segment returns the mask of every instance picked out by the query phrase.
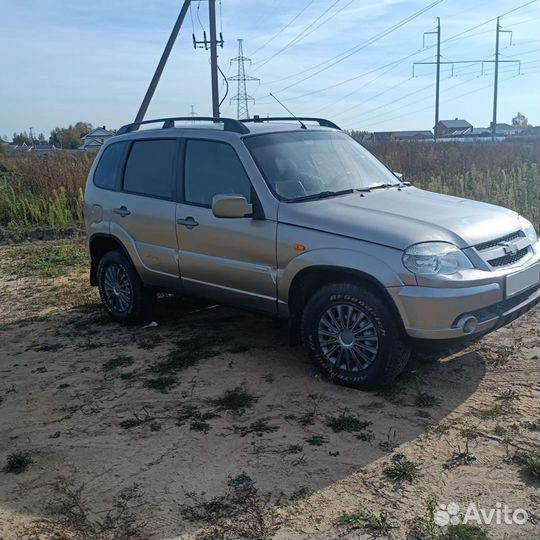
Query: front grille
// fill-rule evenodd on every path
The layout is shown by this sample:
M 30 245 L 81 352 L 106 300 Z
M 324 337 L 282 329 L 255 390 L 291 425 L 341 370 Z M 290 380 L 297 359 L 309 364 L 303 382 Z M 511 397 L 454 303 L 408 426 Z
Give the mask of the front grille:
M 476 245 L 475 247 L 478 251 L 482 251 L 496 247 L 502 242 L 508 242 L 525 236 L 523 232 L 520 230 L 505 236 L 489 241 Z
M 529 248 L 525 247 L 514 254 L 510 254 L 494 259 L 487 261 L 493 267 L 498 267 L 511 265 L 517 262 L 527 255 Z

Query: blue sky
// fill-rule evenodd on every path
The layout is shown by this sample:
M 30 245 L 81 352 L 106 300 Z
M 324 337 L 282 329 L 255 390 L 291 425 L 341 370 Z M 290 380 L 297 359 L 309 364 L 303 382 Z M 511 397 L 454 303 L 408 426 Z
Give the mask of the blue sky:
M 525 4 L 528 0 L 443 0 L 393 31 L 388 30 L 437 0 L 222 0 L 222 22 L 225 47 L 219 50 L 221 68 L 231 76 L 237 68 L 229 62 L 237 53 L 237 38 L 244 38 L 245 55 L 252 58 L 251 74 L 262 81 L 250 83 L 247 91 L 257 99 L 250 112 L 260 115 L 284 113 L 269 95 L 271 91 L 298 115 L 319 115 L 331 118 L 344 127 L 369 130 L 432 129 L 434 116 L 435 66 L 419 66 L 412 78 L 412 62 L 435 60 L 434 35 L 428 36 L 423 49 L 422 32 L 435 30 L 436 16 L 441 18 L 444 61 L 494 59 L 495 17 Z M 0 39 L 2 75 L 0 82 L 0 137 L 33 127 L 39 133 L 80 120 L 115 128 L 133 119 L 178 13 L 181 0 L 94 0 L 90 2 L 27 0 L 17 2 L 0 0 Z M 514 34 L 501 34 L 501 60 L 522 59 L 521 76 L 516 64 L 506 63 L 500 66 L 499 121 L 508 121 L 519 110 L 534 124 L 540 124 L 540 102 L 539 51 L 540 41 L 539 0 L 501 17 L 501 25 Z M 191 47 L 192 22 L 189 14 L 148 113 L 148 117 L 185 115 L 193 108 L 200 115 L 210 114 L 209 63 L 208 52 Z M 492 116 L 493 64 L 485 64 L 483 76 L 479 65 L 458 65 L 452 74 L 450 66 L 442 67 L 441 118 L 463 117 L 478 127 L 488 126 Z M 198 39 L 204 27 L 207 31 L 207 3 L 194 1 L 191 14 Z M 229 104 L 229 98 L 237 92 L 232 82 L 230 92 L 222 108 L 222 114 L 236 116 L 235 104 Z

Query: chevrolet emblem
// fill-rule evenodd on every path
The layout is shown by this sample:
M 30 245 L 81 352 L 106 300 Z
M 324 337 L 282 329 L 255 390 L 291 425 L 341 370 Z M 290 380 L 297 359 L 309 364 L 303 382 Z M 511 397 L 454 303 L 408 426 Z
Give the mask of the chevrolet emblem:
M 513 255 L 517 254 L 518 250 L 518 245 L 514 242 L 500 242 L 498 245 L 502 247 L 506 255 Z

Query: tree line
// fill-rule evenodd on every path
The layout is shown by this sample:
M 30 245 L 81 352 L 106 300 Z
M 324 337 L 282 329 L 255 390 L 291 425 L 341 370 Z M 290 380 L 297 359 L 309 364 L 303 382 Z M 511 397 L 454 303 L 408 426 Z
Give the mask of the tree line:
M 82 138 L 94 129 L 91 123 L 80 121 L 67 127 L 57 127 L 52 130 L 48 139 L 42 132 L 35 136 L 25 131 L 13 134 L 13 144 L 20 145 L 25 144 L 29 146 L 35 145 L 40 146 L 49 144 L 64 149 L 76 149 L 83 143 Z

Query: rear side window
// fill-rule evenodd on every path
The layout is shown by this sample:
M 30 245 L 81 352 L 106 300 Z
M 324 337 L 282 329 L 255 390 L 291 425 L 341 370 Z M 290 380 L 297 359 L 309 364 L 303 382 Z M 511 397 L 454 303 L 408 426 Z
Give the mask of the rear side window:
M 126 142 L 120 142 L 109 145 L 104 151 L 97 165 L 94 176 L 94 184 L 98 187 L 111 190 L 115 190 L 118 184 L 117 183 L 121 170 L 123 160 L 128 143 Z
M 174 199 L 175 186 L 174 171 L 177 146 L 177 141 L 172 139 L 162 140 L 147 140 L 134 142 L 129 155 L 124 176 L 124 190 L 133 193 L 149 196 L 170 199 Z
M 185 202 L 210 207 L 212 203 L 213 196 L 217 194 L 241 194 L 251 203 L 251 184 L 238 156 L 232 147 L 225 143 L 197 140 L 189 140 L 187 144 L 185 162 Z

